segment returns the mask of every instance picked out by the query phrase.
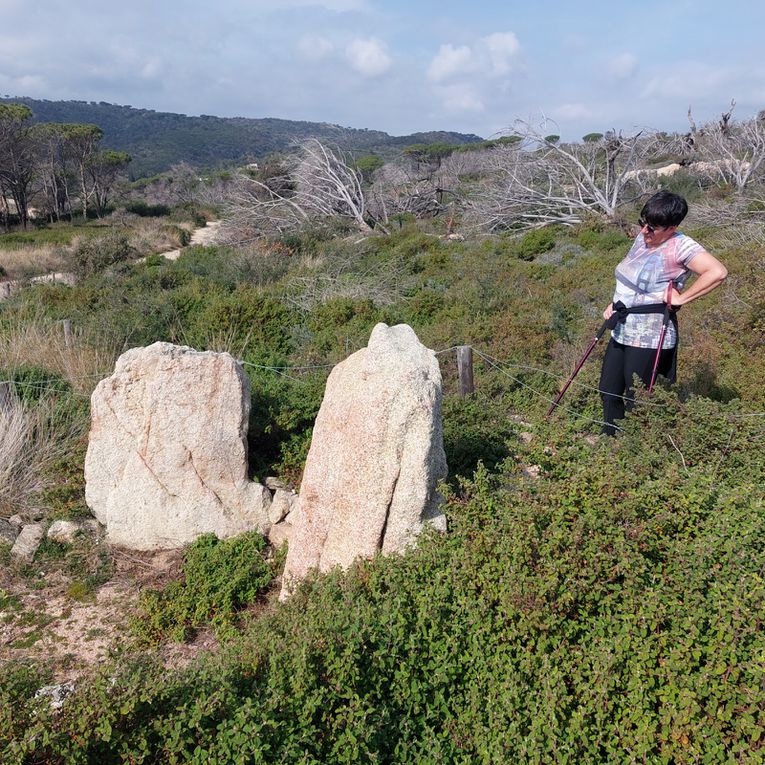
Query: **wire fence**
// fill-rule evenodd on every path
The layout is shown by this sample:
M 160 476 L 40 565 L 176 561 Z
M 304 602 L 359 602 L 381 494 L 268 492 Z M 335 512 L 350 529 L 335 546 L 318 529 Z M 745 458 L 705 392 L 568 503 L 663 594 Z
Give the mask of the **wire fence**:
M 524 373 L 541 374 L 560 382 L 568 380 L 568 374 L 558 371 L 512 361 L 497 359 L 474 345 L 454 345 L 433 352 L 438 357 L 462 348 L 470 348 L 488 367 L 548 404 L 552 404 L 554 400 L 548 392 L 542 391 L 527 382 L 520 376 Z M 244 367 L 279 375 L 296 382 L 302 382 L 299 373 L 332 369 L 337 364 L 279 365 L 260 364 L 243 360 L 236 360 Z M 73 377 L 60 377 L 27 381 L 10 379 L 0 380 L 0 385 L 10 385 L 32 389 L 42 392 L 49 391 L 63 381 L 68 382 L 92 381 L 102 379 L 102 375 L 85 375 Z M 622 396 L 626 404 L 640 406 L 668 407 L 667 404 L 634 397 Z M 556 408 L 599 425 L 607 424 L 602 421 L 585 415 L 559 402 Z M 601 395 L 613 395 L 603 391 L 598 387 L 574 379 L 570 385 Z M 729 413 L 730 418 L 754 418 L 765 417 L 765 412 L 751 412 Z M 88 399 L 89 395 L 70 391 L 69 394 Z

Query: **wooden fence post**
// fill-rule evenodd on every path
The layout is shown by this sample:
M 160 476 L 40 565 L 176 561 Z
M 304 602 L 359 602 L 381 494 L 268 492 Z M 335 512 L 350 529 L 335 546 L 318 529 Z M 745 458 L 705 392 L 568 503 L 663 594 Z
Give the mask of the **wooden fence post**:
M 63 322 L 64 342 L 67 349 L 72 347 L 73 343 L 73 339 L 72 322 L 70 319 L 64 319 Z
M 457 357 L 458 371 L 460 395 L 468 395 L 474 392 L 473 367 L 473 355 L 471 346 L 459 346 L 457 349 Z

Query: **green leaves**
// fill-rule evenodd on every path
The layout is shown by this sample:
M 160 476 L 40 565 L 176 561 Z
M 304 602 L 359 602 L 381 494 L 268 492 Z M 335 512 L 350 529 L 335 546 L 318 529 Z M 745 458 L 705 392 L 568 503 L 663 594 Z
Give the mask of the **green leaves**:
M 140 615 L 132 621 L 133 630 L 142 644 L 156 645 L 169 639 L 181 642 L 190 638 L 198 627 L 211 625 L 219 637 L 232 636 L 237 613 L 255 600 L 270 583 L 274 572 L 264 557 L 265 539 L 255 532 L 248 532 L 232 539 L 220 540 L 212 534 L 203 535 L 186 549 L 180 579 L 173 582 L 160 591 L 148 590 L 143 593 L 140 604 Z

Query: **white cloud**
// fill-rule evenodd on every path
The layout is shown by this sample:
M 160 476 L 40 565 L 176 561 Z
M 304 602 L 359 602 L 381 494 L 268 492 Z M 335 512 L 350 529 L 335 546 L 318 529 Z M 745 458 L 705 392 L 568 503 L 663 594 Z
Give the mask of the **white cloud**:
M 48 87 L 48 83 L 43 77 L 36 75 L 23 75 L 16 77 L 10 77 L 0 74 L 0 95 L 25 96 L 45 95 Z
M 297 47 L 298 51 L 303 58 L 310 60 L 317 61 L 325 58 L 333 52 L 334 48 L 332 42 L 323 37 L 315 35 L 304 35 L 299 41 Z
M 468 46 L 462 46 L 456 47 L 449 44 L 441 45 L 438 52 L 431 62 L 427 72 L 428 78 L 436 83 L 452 76 L 462 74 L 472 67 L 473 54 Z
M 591 110 L 582 103 L 566 103 L 554 108 L 551 115 L 557 119 L 572 120 L 589 119 L 592 115 Z
M 626 52 L 612 58 L 608 63 L 608 68 L 611 74 L 617 79 L 626 79 L 634 75 L 637 70 L 638 64 L 638 60 L 636 56 Z
M 640 95 L 645 98 L 655 98 L 682 99 L 684 103 L 688 99 L 708 95 L 718 90 L 733 79 L 729 70 L 723 67 L 688 62 L 681 64 L 675 65 L 671 71 L 663 72 L 649 80 Z
M 495 33 L 482 39 L 482 44 L 487 48 L 491 71 L 495 75 L 500 76 L 508 74 L 511 70 L 512 66 L 512 61 L 518 54 L 520 50 L 520 46 L 517 36 L 512 32 L 505 32 L 503 33 Z
M 449 111 L 454 112 L 480 112 L 484 111 L 485 107 L 483 102 L 470 86 L 466 85 L 454 85 L 441 88 L 440 91 L 444 107 Z
M 428 67 L 427 76 L 433 83 L 463 78 L 467 75 L 473 76 L 480 75 L 498 78 L 505 77 L 512 71 L 514 63 L 520 52 L 520 44 L 516 35 L 512 32 L 499 32 L 482 38 L 469 45 L 442 44 Z
M 151 58 L 144 63 L 140 70 L 141 76 L 145 79 L 153 79 L 162 74 L 165 69 L 162 62 L 156 58 Z
M 374 38 L 355 39 L 348 45 L 346 52 L 352 67 L 359 73 L 366 77 L 374 77 L 385 73 L 392 66 L 392 60 L 387 51 L 384 43 Z

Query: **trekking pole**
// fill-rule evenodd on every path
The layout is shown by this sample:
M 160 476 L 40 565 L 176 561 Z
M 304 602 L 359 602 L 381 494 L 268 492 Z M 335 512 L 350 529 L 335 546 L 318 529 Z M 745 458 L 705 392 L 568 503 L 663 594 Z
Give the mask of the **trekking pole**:
M 559 404 L 567 390 L 593 350 L 601 338 L 607 328 L 613 324 L 612 319 L 607 319 L 600 327 L 596 333 L 591 343 L 577 365 L 574 371 L 569 378 L 564 386 L 556 396 L 546 414 L 548 418 L 554 410 Z M 616 313 L 612 316 L 616 317 Z
M 672 309 L 671 300 L 671 292 L 674 287 L 674 282 L 670 281 L 667 291 L 667 298 L 664 313 L 662 326 L 659 337 L 658 346 L 648 389 L 649 394 L 652 392 L 657 374 L 661 354 Z

